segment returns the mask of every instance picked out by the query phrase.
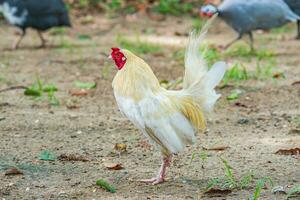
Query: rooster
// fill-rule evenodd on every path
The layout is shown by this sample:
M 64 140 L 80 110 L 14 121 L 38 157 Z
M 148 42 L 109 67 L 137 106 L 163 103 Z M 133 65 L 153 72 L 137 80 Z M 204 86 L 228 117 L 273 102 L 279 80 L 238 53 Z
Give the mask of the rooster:
M 162 152 L 162 164 L 157 176 L 151 179 L 140 180 L 143 182 L 155 185 L 165 181 L 166 168 L 170 165 L 172 155 L 182 151 L 186 145 L 191 144 L 196 140 L 195 134 L 200 130 L 204 130 L 206 126 L 204 115 L 211 110 L 216 101 L 221 96 L 213 90 L 222 79 L 226 70 L 226 64 L 223 62 L 218 62 L 208 71 L 204 58 L 200 55 L 199 48 L 202 40 L 207 31 L 212 20 L 209 21 L 198 35 L 195 31 L 191 33 L 185 55 L 185 73 L 183 83 L 183 89 L 174 91 L 164 89 L 160 84 L 150 67 L 145 61 L 128 50 L 116 48 L 112 48 L 112 52 L 110 56 L 114 61 L 118 71 L 112 83 L 114 93 L 118 106 L 121 111 L 149 140 L 154 145 Z

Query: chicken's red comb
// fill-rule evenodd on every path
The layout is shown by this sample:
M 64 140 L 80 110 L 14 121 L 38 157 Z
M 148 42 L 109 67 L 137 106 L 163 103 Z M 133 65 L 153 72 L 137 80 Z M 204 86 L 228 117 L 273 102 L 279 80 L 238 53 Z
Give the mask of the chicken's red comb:
M 120 48 L 114 47 L 110 49 L 114 52 L 116 52 L 120 51 Z

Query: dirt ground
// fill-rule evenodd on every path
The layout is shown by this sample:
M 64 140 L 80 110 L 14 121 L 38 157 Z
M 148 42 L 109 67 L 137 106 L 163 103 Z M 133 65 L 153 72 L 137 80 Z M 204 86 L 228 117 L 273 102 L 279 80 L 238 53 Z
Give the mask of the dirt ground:
M 277 66 L 285 73 L 285 78 L 261 80 L 247 80 L 239 83 L 245 92 L 241 97 L 233 101 L 229 101 L 225 98 L 231 93 L 232 87 L 218 88 L 222 96 L 208 122 L 208 131 L 197 136 L 197 143 L 176 156 L 167 174 L 167 182 L 154 186 L 137 182 L 140 179 L 153 177 L 160 165 L 160 153 L 147 145 L 141 133 L 119 112 L 112 93 L 111 83 L 116 70 L 107 59 L 111 47 L 116 46 L 116 38 L 119 34 L 125 37 L 153 37 L 162 42 L 162 53 L 141 55 L 150 65 L 160 80 L 172 80 L 182 75 L 184 69 L 180 63 L 171 56 L 179 46 L 184 47 L 184 42 L 193 22 L 191 18 L 168 17 L 165 21 L 157 21 L 146 18 L 135 18 L 131 17 L 112 19 L 100 15 L 94 17 L 95 23 L 82 25 L 79 18 L 73 17 L 73 28 L 62 35 L 46 34 L 50 46 L 44 49 L 36 49 L 39 39 L 34 31 L 29 31 L 19 50 L 15 51 L 9 50 L 15 38 L 17 29 L 2 23 L 0 27 L 0 89 L 12 86 L 31 86 L 35 81 L 37 75 L 48 83 L 54 83 L 59 89 L 56 95 L 61 106 L 49 106 L 47 100 L 36 100 L 24 95 L 22 89 L 9 91 L 0 93 L 0 199 L 217 199 L 235 199 L 240 200 L 252 197 L 255 189 L 255 182 L 264 177 L 271 177 L 275 186 L 266 186 L 263 190 L 260 199 L 286 199 L 286 194 L 274 193 L 270 190 L 276 186 L 282 186 L 288 189 L 300 184 L 300 159 L 296 156 L 274 154 L 281 149 L 300 148 L 300 132 L 295 120 L 300 117 L 300 84 L 291 84 L 300 80 L 300 41 L 294 40 L 296 26 L 292 25 L 293 30 L 288 32 L 256 34 L 256 48 L 270 49 L 276 53 Z M 226 159 L 232 168 L 234 176 L 238 179 L 250 171 L 254 172 L 254 181 L 247 189 L 234 189 L 228 193 L 203 193 L 208 183 L 213 178 L 225 176 L 225 168 L 219 157 Z M 211 29 L 207 40 L 216 45 L 223 44 L 234 38 L 234 33 L 221 22 L 217 22 Z M 39 159 L 39 155 L 46 150 L 58 156 L 65 154 L 83 155 L 89 161 L 44 161 Z M 97 87 L 91 90 L 85 97 L 71 96 L 69 91 L 74 88 L 74 81 L 97 82 Z M 97 179 L 104 179 L 116 187 L 116 193 L 110 193 L 95 185 Z M 127 151 L 118 155 L 114 149 L 115 143 L 123 143 L 127 145 Z M 122 163 L 124 170 L 109 170 L 104 166 L 108 163 Z M 4 175 L 11 167 L 17 167 L 24 175 Z M 208 158 L 204 161 L 197 156 L 192 160 L 192 154 L 206 152 Z M 87 34 L 92 37 L 88 40 L 79 40 L 78 35 Z M 205 150 L 216 147 L 227 147 L 221 151 Z M 242 58 L 232 57 L 226 60 L 231 63 Z

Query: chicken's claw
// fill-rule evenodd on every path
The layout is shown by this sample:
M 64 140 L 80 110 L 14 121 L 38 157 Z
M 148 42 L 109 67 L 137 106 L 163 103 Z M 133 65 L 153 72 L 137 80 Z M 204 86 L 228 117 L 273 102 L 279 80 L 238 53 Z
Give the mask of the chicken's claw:
M 144 183 L 149 184 L 155 185 L 161 183 L 165 181 L 165 179 L 161 177 L 157 178 L 155 177 L 156 178 L 146 179 L 139 180 Z

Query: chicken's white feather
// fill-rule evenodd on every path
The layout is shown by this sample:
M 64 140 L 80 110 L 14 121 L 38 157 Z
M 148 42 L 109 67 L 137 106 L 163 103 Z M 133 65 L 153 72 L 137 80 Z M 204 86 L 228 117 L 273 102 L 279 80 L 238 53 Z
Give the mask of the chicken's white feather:
M 128 119 L 134 123 L 149 140 L 153 144 L 158 147 L 161 151 L 167 154 L 172 153 L 178 153 L 184 149 L 185 145 L 193 143 L 195 140 L 195 135 L 196 131 L 194 128 L 182 113 L 174 110 L 170 113 L 170 109 L 164 107 L 163 105 L 173 105 L 168 96 L 164 93 L 153 95 L 149 93 L 146 98 L 143 99 L 139 102 L 135 102 L 131 99 L 118 96 L 118 94 L 115 94 L 116 100 L 121 111 L 121 112 L 125 114 Z M 159 141 L 155 141 L 154 136 Z
M 199 34 L 194 31 L 191 33 L 188 45 L 187 45 L 185 57 L 185 67 L 184 84 L 183 86 L 185 91 L 193 96 L 201 102 L 203 109 L 207 112 L 211 111 L 216 101 L 220 96 L 216 93 L 214 89 L 222 79 L 225 73 L 227 67 L 224 62 L 219 62 L 215 63 L 209 71 L 205 60 L 203 56 L 200 52 L 200 46 L 210 26 L 217 16 L 216 13 L 204 26 Z
M 216 19 L 217 15 L 216 13 L 204 26 L 201 30 L 202 31 L 198 34 L 195 30 L 190 33 L 190 35 L 187 47 L 185 53 L 185 73 L 184 77 L 183 86 L 185 89 L 192 85 L 195 81 L 197 81 L 203 77 L 206 73 L 208 69 L 206 63 L 206 62 L 202 54 L 200 54 L 200 46 L 208 30 L 212 23 L 215 19 Z

